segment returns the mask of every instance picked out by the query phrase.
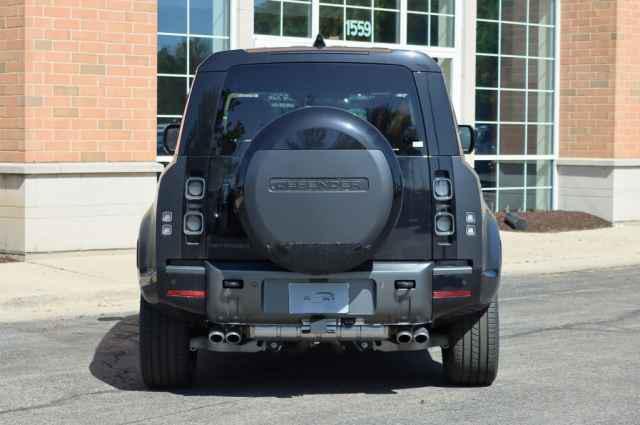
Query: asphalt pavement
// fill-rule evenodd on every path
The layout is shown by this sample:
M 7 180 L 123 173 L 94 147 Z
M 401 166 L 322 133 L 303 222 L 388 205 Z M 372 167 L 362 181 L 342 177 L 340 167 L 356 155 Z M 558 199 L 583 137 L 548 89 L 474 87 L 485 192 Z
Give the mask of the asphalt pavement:
M 546 275 L 505 276 L 500 295 L 501 333 L 500 373 L 493 386 L 486 388 L 457 388 L 447 386 L 443 376 L 438 348 L 429 353 L 341 354 L 329 349 L 283 355 L 254 355 L 217 357 L 208 353 L 199 357 L 196 388 L 177 392 L 150 392 L 143 389 L 137 369 L 137 314 L 7 323 L 0 323 L 0 424 L 179 424 L 415 424 L 438 423 L 503 424 L 640 424 L 640 266 Z

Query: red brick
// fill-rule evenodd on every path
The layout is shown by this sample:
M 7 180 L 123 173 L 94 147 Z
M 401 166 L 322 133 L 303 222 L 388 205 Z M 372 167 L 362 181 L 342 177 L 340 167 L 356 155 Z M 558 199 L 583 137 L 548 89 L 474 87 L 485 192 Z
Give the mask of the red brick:
M 25 6 L 26 0 L 13 0 L 16 4 L 9 7 L 0 6 L 0 143 L 0 161 L 21 162 L 80 161 L 145 161 L 155 159 L 156 69 L 156 2 L 151 0 L 74 0 L 38 1 Z

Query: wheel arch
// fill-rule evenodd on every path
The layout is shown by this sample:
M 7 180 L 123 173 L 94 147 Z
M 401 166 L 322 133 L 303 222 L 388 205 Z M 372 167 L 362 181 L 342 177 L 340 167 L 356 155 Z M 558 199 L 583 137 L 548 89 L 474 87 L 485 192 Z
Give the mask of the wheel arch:
M 149 272 L 155 269 L 155 216 L 155 203 L 145 213 L 140 224 L 137 242 L 136 262 L 138 271 L 141 274 Z
M 498 223 L 493 214 L 489 211 L 487 207 L 484 207 L 484 214 L 486 234 L 484 253 L 485 251 L 484 268 L 483 266 L 484 271 L 490 271 L 495 272 L 500 275 L 502 264 L 502 245 Z

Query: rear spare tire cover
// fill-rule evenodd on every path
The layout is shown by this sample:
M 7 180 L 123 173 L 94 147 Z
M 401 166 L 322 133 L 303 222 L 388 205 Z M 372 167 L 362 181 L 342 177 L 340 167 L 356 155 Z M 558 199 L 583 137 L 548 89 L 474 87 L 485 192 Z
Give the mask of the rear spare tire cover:
M 402 180 L 400 167 L 396 156 L 384 136 L 371 124 L 345 110 L 327 107 L 307 107 L 293 111 L 273 121 L 256 135 L 238 167 L 236 208 L 252 244 L 278 265 L 295 272 L 318 274 L 336 273 L 352 269 L 372 258 L 373 253 L 396 223 L 402 204 Z

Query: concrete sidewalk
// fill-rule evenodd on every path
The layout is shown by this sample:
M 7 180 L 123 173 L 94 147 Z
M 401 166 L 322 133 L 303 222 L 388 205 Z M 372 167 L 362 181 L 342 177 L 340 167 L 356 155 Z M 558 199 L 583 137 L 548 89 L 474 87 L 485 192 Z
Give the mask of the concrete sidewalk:
M 138 290 L 134 251 L 102 252 L 43 255 L 31 258 L 27 262 L 0 264 L 0 322 L 72 317 L 87 315 L 114 315 L 138 310 Z M 553 234 L 530 234 L 503 232 L 504 258 L 504 273 L 512 275 L 565 272 L 570 271 L 636 265 L 640 266 L 640 224 L 625 224 L 609 229 Z
M 580 270 L 636 265 L 640 266 L 640 223 L 617 224 L 614 228 L 583 231 L 546 234 L 502 232 L 503 248 L 503 273 L 508 274 L 526 274 L 566 272 Z

